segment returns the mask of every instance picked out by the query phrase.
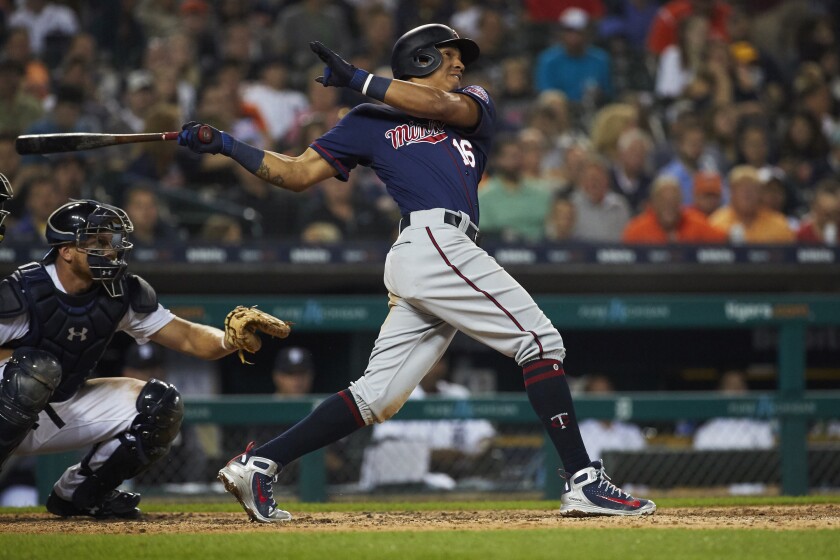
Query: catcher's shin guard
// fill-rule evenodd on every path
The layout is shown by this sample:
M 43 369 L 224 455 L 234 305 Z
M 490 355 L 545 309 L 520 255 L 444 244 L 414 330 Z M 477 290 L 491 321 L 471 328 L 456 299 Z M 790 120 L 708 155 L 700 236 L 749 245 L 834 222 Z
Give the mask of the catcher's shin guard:
M 39 414 L 45 407 L 61 379 L 61 367 L 57 360 L 50 353 L 33 348 L 22 347 L 15 350 L 6 366 L 3 377 L 0 381 L 0 469 L 7 458 L 13 453 L 36 423 Z
M 98 447 L 94 447 L 81 463 L 80 474 L 86 477 L 73 493 L 72 500 L 74 507 L 81 509 L 88 509 L 100 505 L 106 497 L 125 480 L 134 477 L 148 469 L 151 464 L 165 456 L 178 433 L 184 413 L 183 402 L 179 392 L 174 386 L 153 378 L 144 386 L 139 395 L 136 404 L 139 413 L 129 429 L 118 437 L 120 444 L 108 458 L 94 471 L 90 466 L 90 462 Z

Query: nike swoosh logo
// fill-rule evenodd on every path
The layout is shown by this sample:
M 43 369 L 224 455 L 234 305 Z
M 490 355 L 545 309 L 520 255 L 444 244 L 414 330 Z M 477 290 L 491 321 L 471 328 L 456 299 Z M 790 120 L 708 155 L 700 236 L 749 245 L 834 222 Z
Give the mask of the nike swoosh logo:
M 626 500 L 618 498 L 604 497 L 606 499 L 613 502 L 618 503 L 632 507 L 640 507 L 641 503 L 638 499 L 634 500 Z
M 261 486 L 259 480 L 256 480 L 257 492 L 258 498 L 261 503 L 264 503 L 268 501 L 266 497 L 263 494 Z

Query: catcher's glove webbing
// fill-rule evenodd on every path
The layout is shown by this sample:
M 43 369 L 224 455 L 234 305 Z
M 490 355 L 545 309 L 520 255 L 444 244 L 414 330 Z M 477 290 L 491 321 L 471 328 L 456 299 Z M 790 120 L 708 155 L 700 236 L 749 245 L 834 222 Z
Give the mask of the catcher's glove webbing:
M 239 356 L 243 363 L 246 363 L 243 352 L 255 353 L 261 348 L 262 342 L 257 332 L 262 332 L 277 338 L 286 338 L 290 333 L 290 323 L 285 322 L 254 307 L 237 306 L 226 316 L 224 325 L 225 337 L 224 342 L 227 347 L 238 349 Z

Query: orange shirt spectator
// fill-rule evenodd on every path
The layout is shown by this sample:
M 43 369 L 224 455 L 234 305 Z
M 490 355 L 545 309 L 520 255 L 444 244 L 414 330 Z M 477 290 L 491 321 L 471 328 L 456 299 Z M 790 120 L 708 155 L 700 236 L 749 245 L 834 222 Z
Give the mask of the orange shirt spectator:
M 658 56 L 667 47 L 677 43 L 677 33 L 680 21 L 694 14 L 702 15 L 706 14 L 710 21 L 709 36 L 728 41 L 727 22 L 732 9 L 728 3 L 718 0 L 672 0 L 661 7 L 651 25 L 647 40 L 648 51 Z
M 648 207 L 644 212 L 629 222 L 623 233 L 623 243 L 634 244 L 699 243 L 721 243 L 726 241 L 726 234 L 710 225 L 704 215 L 699 211 L 682 206 L 681 188 L 677 179 L 670 176 L 661 176 L 654 182 Z
M 795 236 L 783 214 L 765 207 L 761 203 L 761 188 L 762 184 L 757 171 L 753 166 L 741 165 L 734 168 L 728 175 L 731 195 L 730 204 L 719 209 L 712 214 L 709 220 L 712 225 L 727 232 L 732 243 L 790 243 L 795 241 Z

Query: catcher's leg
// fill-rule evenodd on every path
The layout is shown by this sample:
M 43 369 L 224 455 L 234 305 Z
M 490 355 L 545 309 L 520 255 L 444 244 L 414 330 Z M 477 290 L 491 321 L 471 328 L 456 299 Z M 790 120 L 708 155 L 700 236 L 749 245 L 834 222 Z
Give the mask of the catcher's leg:
M 61 367 L 55 358 L 47 352 L 32 348 L 20 348 L 15 350 L 5 368 L 0 385 L 0 471 L 4 462 L 19 446 L 36 423 L 39 414 L 45 407 L 61 379 Z
M 56 484 L 48 506 L 50 511 L 59 515 L 92 515 L 96 517 L 133 517 L 140 512 L 136 508 L 140 495 L 115 491 L 122 482 L 143 472 L 153 463 L 166 455 L 179 430 L 183 416 L 183 402 L 177 389 L 173 386 L 153 378 L 141 388 L 135 402 L 137 413 L 130 422 L 130 426 L 114 437 L 97 443 L 80 463 L 69 468 Z

